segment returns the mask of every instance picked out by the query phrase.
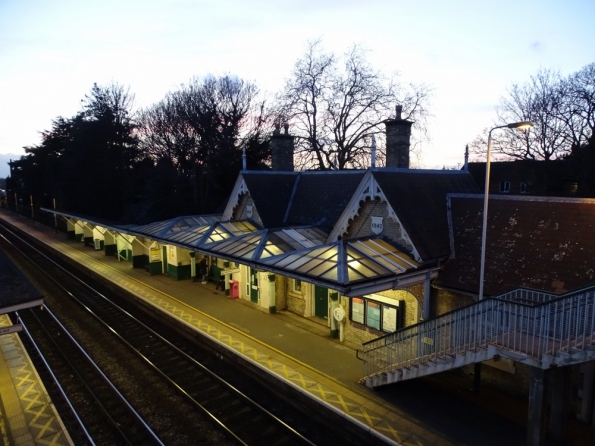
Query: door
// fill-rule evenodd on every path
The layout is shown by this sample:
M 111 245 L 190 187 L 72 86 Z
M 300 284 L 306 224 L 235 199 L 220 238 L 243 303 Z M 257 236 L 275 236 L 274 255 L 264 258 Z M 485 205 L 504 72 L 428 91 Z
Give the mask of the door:
M 316 317 L 320 317 L 328 320 L 328 289 L 326 288 L 315 286 L 314 298 L 315 302 L 314 308 Z
M 163 246 L 162 249 L 162 263 L 163 269 L 162 267 L 163 274 L 168 275 L 168 263 L 167 250 L 167 246 Z
M 258 272 L 250 267 L 250 298 L 251 302 L 257 303 L 258 301 Z

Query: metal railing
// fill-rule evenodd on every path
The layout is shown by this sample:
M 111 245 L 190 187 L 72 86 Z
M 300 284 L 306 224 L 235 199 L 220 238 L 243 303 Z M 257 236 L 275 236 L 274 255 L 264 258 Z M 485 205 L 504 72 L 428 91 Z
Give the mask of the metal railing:
M 486 299 L 403 329 L 363 344 L 364 373 L 366 377 L 377 374 L 429 363 L 484 348 L 492 345 L 503 351 L 513 352 L 539 361 L 546 355 L 554 355 L 561 351 L 566 352 L 593 344 L 595 328 L 595 309 L 594 300 L 595 286 L 569 293 L 557 295 L 524 289 L 518 289 L 500 296 Z

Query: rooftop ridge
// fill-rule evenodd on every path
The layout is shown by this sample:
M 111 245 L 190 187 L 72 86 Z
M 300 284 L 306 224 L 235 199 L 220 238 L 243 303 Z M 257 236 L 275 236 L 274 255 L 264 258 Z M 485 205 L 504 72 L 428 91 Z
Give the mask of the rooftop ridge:
M 519 195 L 494 195 L 490 194 L 489 200 L 527 201 L 540 202 L 555 202 L 574 203 L 595 204 L 595 198 L 560 197 L 550 196 L 541 196 Z M 475 198 L 484 199 L 484 193 L 482 192 L 477 193 L 447 193 L 447 198 Z

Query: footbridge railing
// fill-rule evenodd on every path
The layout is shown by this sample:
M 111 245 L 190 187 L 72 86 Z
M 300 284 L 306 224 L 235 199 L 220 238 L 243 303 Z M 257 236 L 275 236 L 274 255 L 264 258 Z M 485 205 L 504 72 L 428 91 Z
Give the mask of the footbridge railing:
M 584 361 L 594 357 L 595 308 L 594 301 L 595 286 L 569 293 L 557 295 L 525 289 L 518 289 L 500 296 L 486 299 L 425 321 L 363 344 L 364 378 L 367 385 L 373 386 L 429 374 L 492 358 L 497 355 L 523 361 L 536 367 L 547 368 L 553 364 L 565 365 Z

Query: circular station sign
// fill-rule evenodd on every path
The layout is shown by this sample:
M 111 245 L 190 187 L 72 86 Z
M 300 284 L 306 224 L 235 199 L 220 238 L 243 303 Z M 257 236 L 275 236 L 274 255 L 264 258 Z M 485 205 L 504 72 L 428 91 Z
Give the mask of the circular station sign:
M 340 322 L 345 318 L 345 310 L 342 308 L 344 307 L 338 306 L 340 307 L 336 307 L 333 312 L 333 315 L 336 320 Z

